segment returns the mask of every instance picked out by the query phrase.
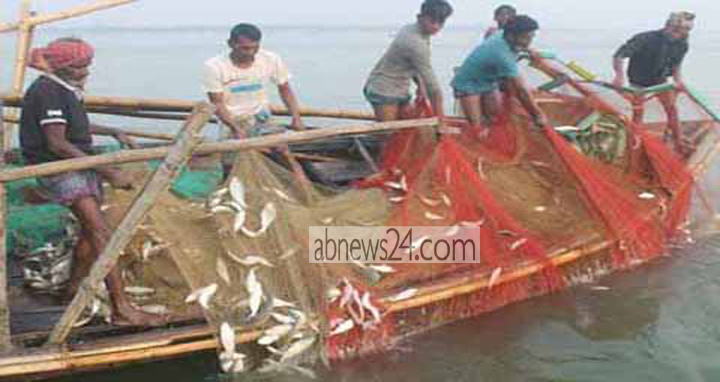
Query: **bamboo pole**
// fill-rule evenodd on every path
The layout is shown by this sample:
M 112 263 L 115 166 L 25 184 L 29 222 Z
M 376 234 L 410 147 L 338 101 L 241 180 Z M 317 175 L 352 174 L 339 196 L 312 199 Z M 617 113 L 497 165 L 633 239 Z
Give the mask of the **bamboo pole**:
M 133 137 L 153 139 L 160 140 L 168 141 L 172 141 L 176 138 L 173 134 L 158 133 L 144 132 L 140 131 L 126 130 L 118 128 L 114 130 L 118 130 L 129 136 Z M 10 116 L 4 117 L 0 114 L 1 121 L 0 122 L 0 130 L 2 127 L 1 122 L 10 123 L 19 123 L 19 118 Z M 110 135 L 112 134 L 100 133 L 95 133 L 95 135 Z
M 197 154 L 207 154 L 224 152 L 254 150 L 283 145 L 346 135 L 358 135 L 362 134 L 388 132 L 412 128 L 425 128 L 437 126 L 437 118 L 398 121 L 357 125 L 279 134 L 240 140 L 230 140 L 222 142 L 201 144 L 195 152 Z M 168 152 L 167 146 L 147 149 L 128 150 L 82 158 L 71 159 L 14 169 L 10 169 L 0 172 L 0 182 L 4 182 L 71 171 L 77 171 L 106 165 L 145 161 L 163 158 Z
M 20 96 L 24 88 L 27 60 L 27 58 L 32 40 L 34 26 L 27 21 L 31 17 L 30 4 L 30 0 L 24 0 L 21 4 L 19 18 L 19 37 L 17 41 L 16 52 L 16 58 L 14 71 L 14 75 L 11 88 L 11 95 Z M 2 145 L 2 151 L 0 154 L 0 162 L 4 163 L 5 153 L 11 149 L 13 134 L 15 125 L 7 124 L 1 132 L 0 141 L 0 145 Z M 17 111 L 13 111 L 10 116 L 18 116 Z
M 155 99 L 123 97 L 95 96 L 88 96 L 84 98 L 84 103 L 87 109 L 92 111 L 93 108 L 109 107 L 114 108 L 122 108 L 134 110 L 169 112 L 189 112 L 194 104 L 193 102 L 189 101 L 173 99 Z M 309 117 L 315 117 L 332 118 L 356 120 L 374 120 L 375 118 L 373 114 L 369 112 L 338 109 L 299 108 L 301 115 Z M 21 97 L 11 95 L 2 97 L 8 106 L 20 107 L 22 103 Z M 290 115 L 285 107 L 272 105 L 271 112 L 276 115 Z
M 53 330 L 48 341 L 50 345 L 57 345 L 63 343 L 70 331 L 72 326 L 89 302 L 98 286 L 115 266 L 121 252 L 128 243 L 138 224 L 140 224 L 154 203 L 158 196 L 168 188 L 173 179 L 179 175 L 180 171 L 202 139 L 198 133 L 214 113 L 213 107 L 206 103 L 198 105 L 178 136 L 178 142 L 170 148 L 164 162 L 156 171 L 136 198 L 111 237 L 107 245 L 93 265 L 89 274 L 83 282 L 70 305 Z
M 72 8 L 68 10 L 40 16 L 34 16 L 27 19 L 27 23 L 32 26 L 36 26 L 53 22 L 63 20 L 80 16 L 102 10 L 134 2 L 135 0 L 107 0 L 103 1 L 100 1 L 94 4 L 79 6 Z M 22 22 L 17 23 L 6 23 L 0 24 L 0 33 L 21 29 L 22 27 Z
M 6 241 L 7 231 L 6 227 L 7 219 L 7 210 L 6 205 L 7 201 L 6 188 L 4 183 L 0 183 L 0 353 L 4 353 L 8 352 L 12 349 L 10 327 L 10 304 L 8 299 L 7 264 L 7 252 Z

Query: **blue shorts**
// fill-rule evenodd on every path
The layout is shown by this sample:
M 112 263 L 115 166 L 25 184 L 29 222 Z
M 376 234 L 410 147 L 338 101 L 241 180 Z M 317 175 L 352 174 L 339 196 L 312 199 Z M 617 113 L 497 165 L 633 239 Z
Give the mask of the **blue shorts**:
M 481 88 L 480 87 L 472 88 L 465 88 L 461 90 L 454 88 L 453 89 L 454 94 L 455 98 L 461 98 L 469 96 L 475 96 L 493 93 L 498 90 L 498 86 L 494 86 L 490 88 L 485 87 Z
M 374 106 L 393 105 L 408 105 L 412 97 L 409 95 L 403 97 L 399 97 L 385 96 L 369 91 L 366 86 L 363 90 L 364 95 L 366 99 L 370 104 Z
M 37 178 L 41 193 L 47 198 L 54 202 L 67 206 L 70 206 L 80 199 L 87 197 L 95 197 L 97 201 L 101 203 L 103 198 L 101 181 L 97 172 L 93 170 L 83 170 L 85 171 L 69 172 Z

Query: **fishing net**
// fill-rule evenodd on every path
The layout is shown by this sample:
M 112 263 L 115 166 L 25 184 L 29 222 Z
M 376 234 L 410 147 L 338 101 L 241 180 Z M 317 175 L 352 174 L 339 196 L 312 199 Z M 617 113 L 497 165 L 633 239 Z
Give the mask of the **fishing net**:
M 588 282 L 611 271 L 631 268 L 665 253 L 669 240 L 682 235 L 690 207 L 695 174 L 705 170 L 712 150 L 698 146 L 692 158 L 682 157 L 662 140 L 666 123 L 653 96 L 639 100 L 603 85 L 580 80 L 560 65 L 539 60 L 534 67 L 552 78 L 550 85 L 541 86 L 535 97 L 554 125 L 538 129 L 511 97 L 503 99 L 503 112 L 491 125 L 472 128 L 461 118 L 448 118 L 446 130 L 410 129 L 386 137 L 377 174 L 354 183 L 351 189 L 330 188 L 309 182 L 293 156 L 283 149 L 239 154 L 227 182 L 206 189 L 218 175 L 180 179 L 186 191 L 165 194 L 159 199 L 125 251 L 120 264 L 124 278 L 138 305 L 149 311 L 171 313 L 176 317 L 205 317 L 218 334 L 221 366 L 226 372 L 253 369 L 308 372 L 299 365 L 321 359 L 331 363 L 387 349 L 407 335 L 582 282 Z M 309 226 L 445 226 L 447 237 L 454 237 L 461 227 L 477 227 L 480 259 L 473 263 L 416 263 L 407 252 L 403 262 L 387 265 L 310 263 Z M 681 95 L 678 100 L 684 136 L 692 146 L 714 140 L 718 124 L 694 96 Z M 108 191 L 109 210 L 116 222 L 134 197 L 133 192 Z M 419 101 L 410 117 L 428 116 L 427 106 Z M 150 168 L 137 166 L 138 183 L 150 175 Z M 633 121 L 632 112 L 643 106 L 644 119 Z

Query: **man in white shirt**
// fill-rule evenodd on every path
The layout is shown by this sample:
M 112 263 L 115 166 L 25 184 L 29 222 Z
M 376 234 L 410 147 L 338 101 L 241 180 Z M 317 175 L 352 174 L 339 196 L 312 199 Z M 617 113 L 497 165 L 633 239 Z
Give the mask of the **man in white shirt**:
M 276 85 L 283 102 L 292 116 L 290 127 L 296 130 L 304 129 L 297 101 L 289 82 L 291 76 L 282 59 L 276 54 L 260 48 L 262 34 L 260 30 L 252 24 L 243 23 L 237 25 L 232 29 L 228 43 L 231 50 L 229 54 L 222 54 L 206 61 L 203 81 L 204 89 L 210 100 L 216 107 L 216 114 L 223 124 L 229 128 L 230 138 L 239 139 L 272 133 L 283 132 L 283 128 L 270 124 L 271 115 L 266 90 L 268 83 Z M 223 156 L 223 172 L 226 177 L 232 167 L 233 156 Z

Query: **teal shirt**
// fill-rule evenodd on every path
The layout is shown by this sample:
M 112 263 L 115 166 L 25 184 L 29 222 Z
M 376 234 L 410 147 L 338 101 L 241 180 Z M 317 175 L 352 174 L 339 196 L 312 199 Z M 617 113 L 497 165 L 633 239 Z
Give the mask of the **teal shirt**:
M 473 50 L 457 71 L 451 85 L 455 91 L 473 94 L 485 93 L 496 89 L 499 83 L 505 79 L 519 76 L 518 59 L 518 54 L 514 52 L 504 38 L 503 33 L 495 33 Z

